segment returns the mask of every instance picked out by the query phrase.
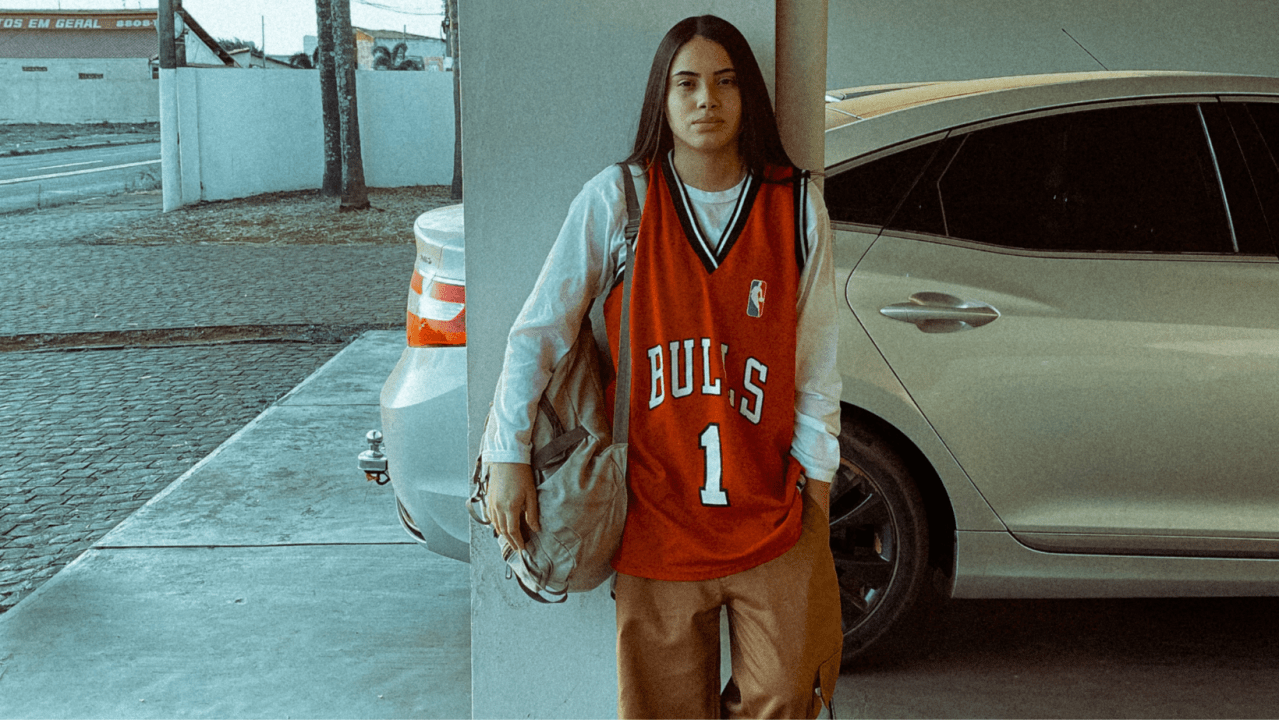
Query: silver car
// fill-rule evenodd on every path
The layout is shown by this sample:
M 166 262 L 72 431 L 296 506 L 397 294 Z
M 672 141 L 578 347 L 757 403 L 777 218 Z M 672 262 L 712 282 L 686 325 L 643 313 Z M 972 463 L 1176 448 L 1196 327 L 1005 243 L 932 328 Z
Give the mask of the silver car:
M 1279 592 L 1279 480 L 1274 469 L 1279 395 L 1279 79 L 1185 73 L 1110 72 L 1049 75 L 843 89 L 827 95 L 825 196 L 836 234 L 837 291 L 846 303 L 840 326 L 839 364 L 843 375 L 842 463 L 832 491 L 832 541 L 843 597 L 846 661 L 891 648 L 929 605 L 943 598 L 1267 595 Z M 383 391 L 383 415 L 402 514 L 436 551 L 464 558 L 466 492 L 464 346 L 446 361 L 411 347 Z M 455 403 L 446 413 L 413 410 L 413 396 L 436 408 Z M 447 418 L 457 436 L 439 436 Z
M 406 324 L 407 346 L 381 390 L 380 403 L 387 469 L 394 492 L 399 519 L 407 532 L 434 553 L 469 562 L 469 520 L 461 498 L 466 496 L 468 479 L 467 432 L 464 234 L 462 205 L 454 205 L 427 212 L 417 218 L 414 228 L 417 254 L 408 296 Z

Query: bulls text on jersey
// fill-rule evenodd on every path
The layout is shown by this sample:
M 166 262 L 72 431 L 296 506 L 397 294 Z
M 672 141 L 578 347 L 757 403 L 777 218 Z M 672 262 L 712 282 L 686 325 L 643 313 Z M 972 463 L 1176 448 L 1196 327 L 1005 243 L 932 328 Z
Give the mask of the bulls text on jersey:
M 754 424 L 759 425 L 762 413 L 769 367 L 753 357 L 747 357 L 743 364 L 741 392 L 731 386 L 724 392 L 725 379 L 712 368 L 712 348 L 716 345 L 710 337 L 697 339 L 689 338 L 651 346 L 646 352 L 649 362 L 649 390 L 648 409 L 653 410 L 665 403 L 668 397 L 673 401 L 693 395 L 695 391 L 704 396 L 726 395 L 730 406 L 735 407 L 741 415 Z M 729 366 L 729 344 L 719 343 L 720 359 L 719 367 L 726 371 Z M 700 345 L 700 362 L 695 361 L 695 349 Z

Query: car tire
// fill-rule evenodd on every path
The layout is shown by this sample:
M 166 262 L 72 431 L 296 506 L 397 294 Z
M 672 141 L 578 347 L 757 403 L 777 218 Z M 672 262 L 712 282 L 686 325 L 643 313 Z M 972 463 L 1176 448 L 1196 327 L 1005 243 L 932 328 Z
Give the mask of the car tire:
M 841 461 L 831 488 L 830 519 L 830 543 L 839 581 L 843 626 L 843 663 L 845 667 L 897 656 L 907 645 L 901 644 L 923 627 L 919 621 L 933 601 L 935 573 L 929 563 L 929 524 L 924 502 L 905 462 L 884 439 L 853 418 L 844 417 L 839 438 Z

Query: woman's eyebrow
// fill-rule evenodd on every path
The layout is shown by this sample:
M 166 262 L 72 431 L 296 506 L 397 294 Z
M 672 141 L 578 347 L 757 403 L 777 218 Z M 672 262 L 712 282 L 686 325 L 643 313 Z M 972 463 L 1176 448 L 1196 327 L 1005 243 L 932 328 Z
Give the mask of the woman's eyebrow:
M 672 73 L 672 77 L 679 76 L 701 77 L 699 73 L 689 70 L 680 70 Z M 719 75 L 729 73 L 734 73 L 735 69 L 731 67 L 727 68 L 714 71 L 713 75 Z

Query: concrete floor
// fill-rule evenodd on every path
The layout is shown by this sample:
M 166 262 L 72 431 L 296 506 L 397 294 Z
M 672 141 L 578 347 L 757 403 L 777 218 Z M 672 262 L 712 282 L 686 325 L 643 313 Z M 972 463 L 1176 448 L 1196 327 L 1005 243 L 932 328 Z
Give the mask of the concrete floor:
M 954 600 L 941 609 L 912 652 L 889 662 L 844 673 L 836 689 L 835 717 L 919 718 L 1279 718 L 1279 612 L 1279 598 L 1182 598 L 1172 599 L 1062 600 Z

